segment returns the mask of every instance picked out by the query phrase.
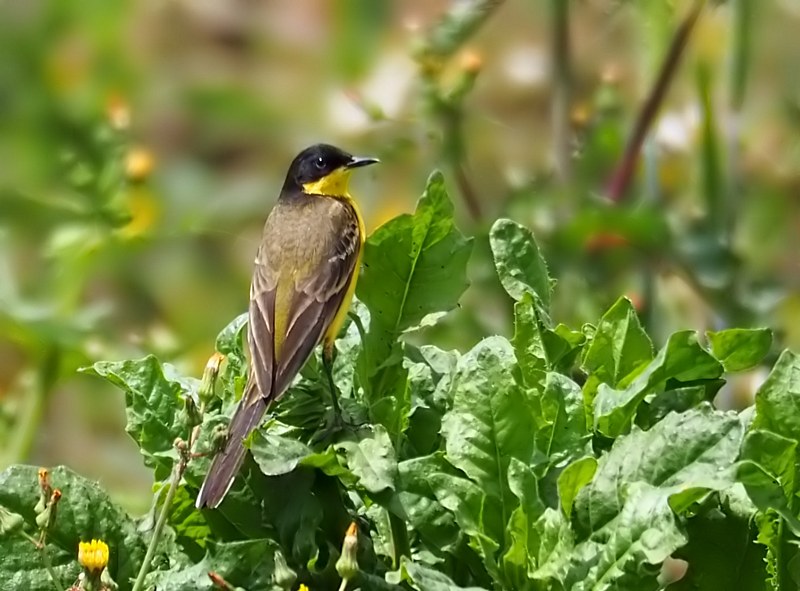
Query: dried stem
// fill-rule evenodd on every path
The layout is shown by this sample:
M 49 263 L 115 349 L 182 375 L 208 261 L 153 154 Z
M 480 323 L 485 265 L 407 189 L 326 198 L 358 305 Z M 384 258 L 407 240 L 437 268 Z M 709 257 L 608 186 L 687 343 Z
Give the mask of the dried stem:
M 673 78 L 681 58 L 686 48 L 691 34 L 705 4 L 705 0 L 696 0 L 688 14 L 681 23 L 674 35 L 654 85 L 639 113 L 632 133 L 620 162 L 613 175 L 608 187 L 607 192 L 609 199 L 615 202 L 621 201 L 625 195 L 632 179 L 636 163 L 645 138 L 666 95 L 669 85 Z

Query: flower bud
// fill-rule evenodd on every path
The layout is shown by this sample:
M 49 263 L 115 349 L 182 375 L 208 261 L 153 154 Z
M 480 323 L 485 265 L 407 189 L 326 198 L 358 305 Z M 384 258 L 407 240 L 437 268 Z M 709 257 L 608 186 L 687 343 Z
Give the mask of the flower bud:
M 13 532 L 20 528 L 24 522 L 24 518 L 20 515 L 11 512 L 1 507 L 0 508 L 0 537 L 4 536 Z
M 358 539 L 357 535 L 358 531 L 356 522 L 352 522 L 347 531 L 342 546 L 341 554 L 336 563 L 336 571 L 343 580 L 348 581 L 355 577 L 359 570 L 357 559 Z
M 202 424 L 203 416 L 193 398 L 190 394 L 184 397 L 184 411 L 186 415 L 189 426 L 192 427 Z
M 223 355 L 217 352 L 212 355 L 209 359 L 204 370 L 202 380 L 198 392 L 198 396 L 202 404 L 207 404 L 213 399 L 215 392 L 215 385 L 221 363 L 224 359 Z

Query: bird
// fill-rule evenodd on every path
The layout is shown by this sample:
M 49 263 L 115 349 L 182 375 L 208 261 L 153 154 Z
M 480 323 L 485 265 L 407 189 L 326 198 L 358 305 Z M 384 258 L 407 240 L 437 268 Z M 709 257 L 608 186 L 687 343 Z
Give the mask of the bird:
M 348 189 L 351 171 L 380 161 L 376 158 L 358 157 L 329 144 L 315 144 L 301 151 L 291 163 L 277 201 L 267 218 L 255 260 L 251 282 L 247 339 L 249 354 L 248 378 L 243 395 L 230 421 L 224 447 L 214 457 L 197 497 L 196 508 L 216 508 L 222 501 L 233 483 L 246 454 L 244 440 L 260 423 L 270 404 L 281 397 L 321 341 L 323 348 L 323 362 L 328 376 L 335 418 L 341 419 L 332 371 L 335 338 L 342 327 L 355 291 L 365 239 L 365 225 L 358 206 Z

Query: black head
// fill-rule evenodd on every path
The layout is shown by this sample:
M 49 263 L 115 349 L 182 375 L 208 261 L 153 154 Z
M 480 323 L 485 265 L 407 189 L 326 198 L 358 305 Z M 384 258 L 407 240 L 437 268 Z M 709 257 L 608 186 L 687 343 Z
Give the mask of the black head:
M 305 149 L 296 156 L 290 165 L 283 189 L 291 188 L 302 189 L 310 184 L 316 183 L 335 173 L 342 173 L 354 168 L 378 162 L 376 158 L 368 158 L 356 157 L 334 146 L 327 144 L 316 144 Z

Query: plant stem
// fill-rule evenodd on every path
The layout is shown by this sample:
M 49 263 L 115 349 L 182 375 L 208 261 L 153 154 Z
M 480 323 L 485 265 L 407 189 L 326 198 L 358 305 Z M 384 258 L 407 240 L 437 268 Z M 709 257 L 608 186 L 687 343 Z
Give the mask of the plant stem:
M 57 346 L 52 346 L 47 351 L 39 366 L 34 378 L 34 383 L 29 395 L 23 397 L 24 404 L 13 431 L 9 437 L 8 451 L 0 457 L 0 469 L 12 464 L 24 462 L 29 455 L 42 421 L 46 402 L 57 378 L 60 359 L 60 351 Z
M 632 179 L 638 157 L 645 138 L 665 97 L 670 83 L 674 77 L 679 62 L 688 43 L 689 38 L 705 4 L 705 0 L 695 0 L 691 9 L 674 34 L 668 50 L 659 72 L 657 79 L 640 111 L 622 157 L 616 169 L 608 186 L 607 193 L 609 199 L 614 202 L 620 202 L 625 195 Z
M 42 542 L 40 549 L 42 557 L 42 561 L 57 591 L 63 591 L 64 588 L 57 574 L 54 570 L 52 566 L 46 544 Z
M 417 58 L 421 61 L 434 60 L 443 60 L 453 55 L 482 25 L 506 0 L 474 0 L 470 2 L 459 2 L 456 6 L 443 16 L 439 23 L 430 31 L 417 54 Z
M 570 130 L 571 79 L 570 56 L 569 19 L 569 0 L 551 0 L 553 38 L 552 39 L 552 55 L 551 72 L 553 91 L 551 106 L 552 127 L 556 176 L 562 184 L 569 183 L 571 176 Z
M 346 579 L 342 579 L 340 586 L 338 591 L 346 591 L 347 583 L 348 585 L 348 580 Z
M 727 208 L 725 224 L 728 244 L 730 243 L 735 221 L 735 213 L 738 209 L 741 196 L 741 182 L 739 148 L 741 112 L 745 96 L 752 35 L 753 0 L 732 0 L 732 34 L 729 61 L 729 108 L 726 137 L 727 151 Z
M 162 532 L 167 520 L 170 508 L 187 465 L 190 452 L 190 448 L 186 450 L 179 450 L 180 458 L 173 469 L 166 497 L 164 501 L 142 564 L 135 582 L 132 591 L 143 591 L 144 587 L 144 582 L 157 547 Z

